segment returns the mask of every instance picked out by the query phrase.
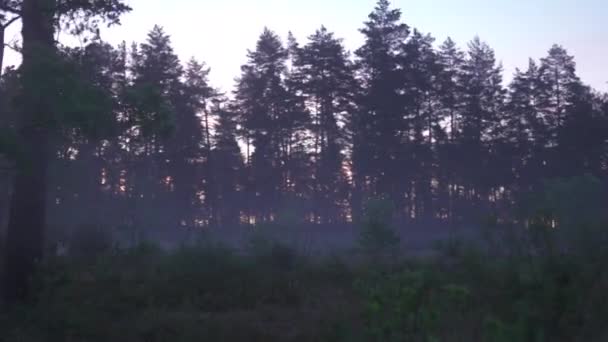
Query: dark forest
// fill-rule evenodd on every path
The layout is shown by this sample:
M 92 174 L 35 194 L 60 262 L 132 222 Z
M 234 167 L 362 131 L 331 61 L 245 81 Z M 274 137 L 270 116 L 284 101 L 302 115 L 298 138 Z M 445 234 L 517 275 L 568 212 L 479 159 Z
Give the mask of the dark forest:
M 81 48 L 58 47 L 59 64 L 45 73 L 60 72 L 65 79 L 54 79 L 50 89 L 61 113 L 47 119 L 57 126 L 51 137 L 47 203 L 49 224 L 82 224 L 92 221 L 107 225 L 186 226 L 217 226 L 266 222 L 287 214 L 309 223 L 341 223 L 356 220 L 366 199 L 383 196 L 394 202 L 396 215 L 402 222 L 427 223 L 473 222 L 490 213 L 501 216 L 524 195 L 537 189 L 545 179 L 591 174 L 599 178 L 606 178 L 608 155 L 607 142 L 608 98 L 579 81 L 574 58 L 562 45 L 549 47 L 546 57 L 519 68 L 507 86 L 492 48 L 476 37 L 462 48 L 450 39 L 435 45 L 434 38 L 400 21 L 400 12 L 381 1 L 361 30 L 367 41 L 352 54 L 346 52 L 340 39 L 323 26 L 302 43 L 290 36 L 285 43 L 270 29 L 264 31 L 251 51 L 232 92 L 221 94 L 206 80 L 211 68 L 196 60 L 180 61 L 161 27 L 152 28 L 146 42 L 113 47 L 96 38 Z M 20 75 L 18 70 L 6 69 L 2 79 L 2 125 L 7 131 L 21 124 L 11 108 Z
M 492 47 L 476 36 L 470 42 L 436 41 L 433 36 L 403 22 L 401 11 L 385 0 L 379 0 L 359 29 L 365 43 L 354 51 L 347 51 L 341 38 L 324 25 L 302 42 L 265 28 L 251 49 L 231 92 L 221 92 L 207 79 L 214 67 L 196 59 L 180 60 L 169 37 L 160 26 L 152 27 L 145 42 L 125 42 L 115 47 L 103 41 L 100 26 L 120 24 L 120 15 L 131 10 L 122 0 L 87 1 L 57 0 L 1 0 L 0 5 L 0 35 L 4 46 L 22 53 L 22 65 L 3 69 L 0 80 L 0 230 L 4 232 L 4 298 L 9 303 L 31 298 L 29 281 L 54 231 L 94 225 L 108 231 L 124 229 L 161 230 L 215 230 L 289 224 L 329 231 L 364 225 L 375 226 L 368 209 L 379 202 L 387 208 L 381 225 L 428 230 L 488 225 L 545 226 L 555 230 L 568 221 L 539 202 L 549 184 L 568 184 L 593 203 L 578 205 L 574 215 L 583 215 L 597 207 L 600 213 L 605 209 L 608 174 L 608 96 L 583 83 L 577 74 L 575 59 L 563 45 L 547 46 L 546 56 L 518 68 L 513 75 L 505 76 Z M 22 39 L 15 46 L 4 42 L 4 30 L 18 21 L 22 24 Z M 66 46 L 54 41 L 58 31 L 85 37 L 82 46 Z M 467 336 L 478 341 L 523 341 L 484 338 Z M 380 341 L 410 341 L 406 339 L 376 339 Z M 414 341 L 436 341 L 440 339 L 410 339 Z

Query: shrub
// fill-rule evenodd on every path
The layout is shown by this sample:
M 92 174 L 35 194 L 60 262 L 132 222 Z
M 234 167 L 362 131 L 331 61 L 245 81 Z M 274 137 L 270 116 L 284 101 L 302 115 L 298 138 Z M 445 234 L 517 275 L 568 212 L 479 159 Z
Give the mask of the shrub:
M 364 254 L 370 256 L 375 259 L 381 259 L 388 256 L 394 256 L 400 243 L 400 238 L 392 227 L 391 224 L 393 213 L 393 206 L 392 202 L 383 199 L 369 200 L 366 206 L 363 219 L 361 224 L 359 240 L 359 247 Z

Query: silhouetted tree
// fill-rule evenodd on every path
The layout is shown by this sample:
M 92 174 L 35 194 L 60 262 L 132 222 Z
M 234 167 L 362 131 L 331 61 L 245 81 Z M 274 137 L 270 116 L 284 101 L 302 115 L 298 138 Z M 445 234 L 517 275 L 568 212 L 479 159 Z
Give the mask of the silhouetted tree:
M 17 70 L 9 68 L 0 77 L 0 153 L 18 170 L 13 186 L 0 185 L 0 196 L 13 194 L 9 220 L 4 298 L 11 302 L 27 297 L 27 280 L 42 255 L 44 224 L 73 226 L 93 222 L 109 226 L 128 225 L 132 227 L 221 226 L 292 219 L 312 223 L 337 223 L 360 218 L 364 202 L 373 197 L 393 201 L 395 218 L 414 223 L 475 221 L 490 211 L 505 212 L 522 196 L 539 189 L 544 179 L 589 174 L 608 179 L 608 95 L 595 92 L 578 78 L 574 58 L 562 46 L 554 45 L 539 63 L 531 60 L 526 69 L 517 69 L 507 89 L 502 87 L 502 69 L 489 45 L 475 37 L 464 54 L 450 38 L 434 49 L 434 38 L 401 22 L 401 12 L 385 0 L 379 0 L 361 31 L 365 39 L 352 62 L 343 42 L 322 26 L 301 46 L 291 33 L 285 45 L 275 33 L 265 28 L 242 69 L 231 99 L 221 97 L 208 82 L 209 67 L 193 59 L 183 66 L 172 47 L 170 37 L 156 25 L 143 44 L 112 46 L 101 40 L 97 26 L 101 19 L 115 24 L 128 7 L 118 0 L 0 0 L 0 44 L 7 26 L 22 21 L 23 63 Z M 79 47 L 58 46 L 54 38 L 59 29 L 86 36 L 86 43 Z M 0 200 L 0 211 L 8 205 Z
M 133 141 L 130 145 L 132 161 L 129 168 L 128 187 L 130 194 L 133 218 L 138 221 L 134 225 L 142 225 L 146 223 L 172 224 L 176 215 L 168 215 L 162 211 L 167 208 L 165 202 L 167 193 L 171 191 L 173 180 L 168 170 L 171 160 L 167 149 L 168 137 L 175 132 L 178 103 L 182 101 L 181 93 L 183 69 L 171 45 L 170 38 L 161 27 L 156 26 L 149 32 L 147 41 L 140 45 L 139 49 L 132 51 L 132 84 L 129 91 L 131 129 Z M 190 111 L 182 116 L 195 116 L 194 112 Z
M 288 53 L 275 33 L 265 28 L 257 43 L 256 49 L 248 53 L 248 63 L 242 67 L 242 75 L 238 81 L 235 93 L 235 104 L 239 110 L 240 122 L 247 147 L 246 154 L 249 172 L 245 186 L 249 197 L 248 201 L 252 208 L 258 207 L 255 216 L 258 221 L 272 220 L 283 193 L 293 188 L 295 177 L 293 173 L 295 158 L 307 118 L 305 109 L 297 94 L 290 92 L 285 81 Z
M 473 206 L 469 210 L 478 211 L 487 198 L 489 192 L 494 184 L 490 176 L 494 171 L 490 166 L 494 135 L 500 127 L 504 93 L 502 86 L 502 67 L 496 64 L 494 51 L 477 37 L 469 43 L 468 55 L 465 61 L 462 80 L 464 90 L 462 116 L 459 126 L 461 130 L 457 155 L 460 167 L 458 171 L 462 175 L 464 190 L 464 199 Z
M 576 73 L 576 65 L 572 56 L 568 55 L 567 51 L 562 47 L 558 45 L 554 45 L 549 51 L 547 57 L 541 59 L 540 70 L 539 69 L 543 90 L 540 106 L 548 129 L 546 140 L 547 145 L 555 146 L 559 129 L 563 126 L 565 120 L 566 110 L 567 106 L 571 105 L 580 81 Z
M 440 202 L 442 208 L 440 216 L 449 220 L 449 222 L 454 223 L 454 211 L 455 201 L 459 191 L 459 187 L 462 183 L 456 170 L 459 161 L 456 157 L 458 151 L 457 146 L 461 130 L 459 125 L 462 120 L 462 112 L 464 105 L 464 88 L 463 83 L 465 55 L 450 37 L 439 48 L 437 53 L 440 66 L 440 70 L 437 80 L 438 96 L 441 115 L 444 121 L 445 131 L 448 135 L 448 141 L 438 141 L 439 168 Z
M 542 158 L 537 158 L 543 154 L 544 146 L 545 128 L 539 105 L 542 90 L 539 69 L 534 60 L 530 59 L 527 71 L 516 70 L 506 98 L 505 109 L 503 114 L 504 128 L 497 139 L 500 140 L 499 154 L 504 156 L 502 168 L 506 168 L 512 172 L 511 179 L 507 181 L 513 187 L 529 191 L 540 179 L 540 173 L 542 169 Z
M 175 129 L 171 137 L 167 140 L 168 164 L 167 174 L 170 191 L 175 199 L 169 206 L 175 208 L 175 219 L 177 224 L 193 226 L 196 219 L 194 214 L 201 209 L 201 204 L 212 207 L 214 203 L 201 203 L 200 197 L 201 191 L 205 193 L 207 201 L 211 199 L 215 180 L 211 172 L 211 130 L 210 105 L 215 92 L 208 82 L 209 69 L 192 58 L 187 64 L 184 82 L 179 92 L 174 95 L 173 103 L 175 107 L 174 120 Z M 205 185 L 202 181 L 205 177 L 210 179 Z
M 58 23 L 77 22 L 76 30 L 82 31 L 88 28 L 94 28 L 99 21 L 93 19 L 97 17 L 110 22 L 117 22 L 120 15 L 130 9 L 119 0 L 94 1 L 12 0 L 1 2 L 0 10 L 4 18 L 8 12 L 20 16 L 22 27 L 22 63 L 20 67 L 21 91 L 19 106 L 21 120 L 18 132 L 19 143 L 21 147 L 21 161 L 15 180 L 7 237 L 6 263 L 4 271 L 4 299 L 10 303 L 25 299 L 28 295 L 28 280 L 43 252 L 45 220 L 46 216 L 47 172 L 55 129 L 65 123 L 61 116 L 75 95 L 77 88 L 67 88 L 62 82 L 66 77 L 55 45 L 55 35 Z
M 345 219 L 345 206 L 348 202 L 348 180 L 344 170 L 346 155 L 350 143 L 349 128 L 352 115 L 355 109 L 354 100 L 357 89 L 357 84 L 353 75 L 353 68 L 341 40 L 336 38 L 324 26 L 311 35 L 305 47 L 296 48 L 294 59 L 295 74 L 299 81 L 299 86 L 311 113 L 310 130 L 312 134 L 312 151 L 313 168 L 311 176 L 313 180 L 313 222 L 333 222 Z
M 243 207 L 243 176 L 244 168 L 243 157 L 238 142 L 238 118 L 234 111 L 224 105 L 218 100 L 213 110 L 217 120 L 214 131 L 214 149 L 212 150 L 213 168 L 215 174 L 216 199 L 217 224 L 220 226 L 230 226 L 239 224 Z
M 405 98 L 405 113 L 404 117 L 407 123 L 408 130 L 404 137 L 408 143 L 404 150 L 404 156 L 402 156 L 403 168 L 408 167 L 411 173 L 408 212 L 408 216 L 419 218 L 432 219 L 434 215 L 434 206 L 438 189 L 433 184 L 437 179 L 437 143 L 445 140 L 446 136 L 444 131 L 440 124 L 443 119 L 441 110 L 439 94 L 439 79 L 441 67 L 438 56 L 433 49 L 432 45 L 435 39 L 428 35 L 424 35 L 415 29 L 404 46 L 400 61 L 401 71 L 404 75 L 404 87 L 402 91 Z
M 409 170 L 400 162 L 404 152 L 403 147 L 407 140 L 407 126 L 403 117 L 405 102 L 402 92 L 405 80 L 399 66 L 399 57 L 409 33 L 409 26 L 400 22 L 401 14 L 400 10 L 391 8 L 388 0 L 379 0 L 361 32 L 365 35 L 365 44 L 356 51 L 359 78 L 363 89 L 358 101 L 358 110 L 353 123 L 353 173 L 355 189 L 354 202 L 355 212 L 360 212 L 363 197 L 387 195 L 396 203 L 398 210 L 402 210 L 402 195 L 408 192 L 407 186 Z
M 606 172 L 602 170 L 602 156 L 608 136 L 606 123 L 602 113 L 599 100 L 589 87 L 579 84 L 573 87 L 569 102 L 564 111 L 565 117 L 558 134 L 557 160 L 555 164 L 559 169 L 559 177 L 571 177 L 589 174 L 600 177 Z
M 92 222 L 105 223 L 104 218 L 111 217 L 109 209 L 112 200 L 107 192 L 102 192 L 102 183 L 107 182 L 107 170 L 111 167 L 108 153 L 111 149 L 109 140 L 118 134 L 117 116 L 119 95 L 115 86 L 115 77 L 120 72 L 118 62 L 119 52 L 109 45 L 99 41 L 95 41 L 83 48 L 63 49 L 62 54 L 74 67 L 73 75 L 80 79 L 80 83 L 95 87 L 85 92 L 72 91 L 79 95 L 77 110 L 86 111 L 95 115 L 94 119 L 82 117 L 82 121 L 75 127 L 64 127 L 57 138 L 55 158 L 50 161 L 49 196 L 49 206 L 53 209 L 49 211 L 48 220 L 51 225 L 66 224 L 68 216 L 73 224 L 83 224 Z

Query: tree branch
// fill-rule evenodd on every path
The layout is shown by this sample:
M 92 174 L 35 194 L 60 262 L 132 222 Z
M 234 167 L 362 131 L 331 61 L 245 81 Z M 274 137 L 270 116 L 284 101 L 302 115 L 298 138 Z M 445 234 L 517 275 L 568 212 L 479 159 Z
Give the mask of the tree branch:
M 0 26 L 2 29 L 6 29 L 7 28 L 12 24 L 21 18 L 21 15 L 17 15 L 13 17 L 5 23 L 1 24 Z
M 20 47 L 19 47 L 15 44 L 13 44 L 5 43 L 4 46 L 14 51 L 15 52 L 20 53 L 22 52 Z
M 0 11 L 2 11 L 14 14 L 18 16 L 21 16 L 21 14 L 20 10 L 18 10 L 7 5 L 3 4 L 0 3 Z

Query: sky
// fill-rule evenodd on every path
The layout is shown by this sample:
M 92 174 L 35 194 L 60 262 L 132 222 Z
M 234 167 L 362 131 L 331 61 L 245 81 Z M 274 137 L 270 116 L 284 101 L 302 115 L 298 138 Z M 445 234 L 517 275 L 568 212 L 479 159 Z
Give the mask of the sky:
M 184 62 L 192 56 L 212 67 L 210 77 L 213 86 L 230 92 L 240 71 L 240 66 L 245 63 L 247 50 L 254 48 L 258 37 L 265 26 L 273 30 L 285 39 L 291 30 L 301 43 L 323 24 L 343 40 L 348 50 L 353 51 L 362 44 L 363 38 L 359 31 L 377 0 L 138 0 L 126 0 L 134 10 L 122 18 L 123 25 L 102 31 L 102 38 L 112 43 L 144 41 L 149 30 L 156 24 L 161 25 L 171 36 L 174 48 Z M 505 80 L 509 80 L 516 67 L 526 68 L 530 57 L 537 59 L 542 58 L 554 43 L 563 45 L 576 59 L 579 75 L 584 82 L 601 91 L 608 92 L 608 0 L 392 0 L 392 4 L 402 10 L 402 20 L 409 25 L 434 36 L 438 44 L 450 36 L 463 48 L 476 34 L 494 49 L 505 70 Z M 6 63 L 14 63 L 19 59 L 9 51 Z M 16 26 L 7 38 L 19 37 Z

